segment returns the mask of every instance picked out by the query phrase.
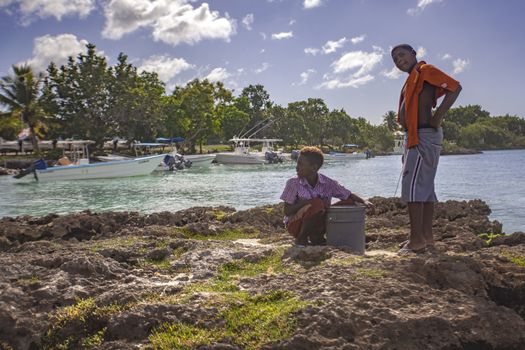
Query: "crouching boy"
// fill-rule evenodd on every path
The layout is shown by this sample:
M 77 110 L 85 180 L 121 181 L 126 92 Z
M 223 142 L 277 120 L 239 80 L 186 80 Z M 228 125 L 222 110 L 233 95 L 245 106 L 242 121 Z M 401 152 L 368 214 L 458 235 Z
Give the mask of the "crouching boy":
M 325 161 L 321 150 L 316 147 L 305 147 L 300 151 L 296 168 L 297 176 L 288 180 L 280 198 L 284 201 L 284 220 L 287 230 L 295 239 L 295 244 L 300 246 L 311 245 L 326 245 L 325 233 L 326 229 L 325 217 L 327 208 L 331 205 L 332 196 L 340 200 L 337 204 L 348 204 L 361 203 L 368 207 L 373 207 L 372 203 L 360 197 L 330 178 L 318 172 Z

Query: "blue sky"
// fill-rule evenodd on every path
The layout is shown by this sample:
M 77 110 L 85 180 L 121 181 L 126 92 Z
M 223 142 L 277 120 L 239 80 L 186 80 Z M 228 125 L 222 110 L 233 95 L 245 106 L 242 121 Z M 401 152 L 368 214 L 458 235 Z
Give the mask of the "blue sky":
M 480 104 L 493 115 L 511 114 L 525 117 L 525 90 L 520 79 L 525 78 L 525 21 L 521 18 L 525 12 L 525 0 L 213 0 L 208 2 L 184 0 L 0 0 L 0 75 L 8 74 L 12 64 L 28 62 L 38 69 L 44 69 L 51 60 L 59 63 L 83 50 L 85 42 L 92 42 L 114 65 L 118 52 L 124 52 L 138 68 L 157 71 L 169 89 L 195 78 L 207 78 L 222 81 L 237 93 L 250 84 L 263 84 L 274 102 L 282 105 L 312 97 L 322 97 L 330 109 L 343 108 L 353 117 L 363 116 L 376 125 L 388 110 L 396 110 L 399 91 L 406 76 L 395 70 L 389 54 L 391 46 L 407 42 L 418 50 L 419 57 L 449 73 L 463 84 L 463 92 L 455 105 Z

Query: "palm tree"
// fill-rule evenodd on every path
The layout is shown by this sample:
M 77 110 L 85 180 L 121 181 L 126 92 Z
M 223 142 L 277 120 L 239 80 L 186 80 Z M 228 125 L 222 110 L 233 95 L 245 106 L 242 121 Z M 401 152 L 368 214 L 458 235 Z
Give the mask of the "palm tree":
M 0 104 L 4 106 L 6 110 L 6 115 L 10 115 L 12 119 L 18 118 L 29 128 L 30 136 L 35 152 L 39 152 L 38 142 L 36 136 L 36 132 L 42 124 L 41 119 L 43 116 L 43 111 L 40 104 L 40 88 L 43 78 L 43 73 L 35 75 L 30 66 L 26 65 L 17 66 L 13 65 L 13 69 L 14 75 L 3 76 L 0 81 Z

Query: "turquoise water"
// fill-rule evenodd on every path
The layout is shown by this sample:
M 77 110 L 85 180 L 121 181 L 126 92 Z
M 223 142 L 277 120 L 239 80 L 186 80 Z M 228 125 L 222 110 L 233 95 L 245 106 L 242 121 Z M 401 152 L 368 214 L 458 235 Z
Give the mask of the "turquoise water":
M 207 206 L 226 205 L 241 209 L 259 205 L 279 202 L 279 197 L 287 179 L 295 174 L 294 163 L 280 165 L 258 166 L 231 166 L 217 165 L 202 169 L 192 169 L 166 175 L 153 175 L 140 177 L 83 181 L 69 181 L 50 183 L 18 183 L 10 177 L 0 177 L 0 216 L 43 215 L 50 213 L 66 213 L 88 209 L 95 211 L 137 211 L 145 213 L 161 211 L 174 211 L 195 206 Z M 505 232 L 525 231 L 525 150 L 492 151 L 477 155 L 441 156 L 436 182 L 436 192 L 440 200 L 455 199 L 459 200 L 480 198 L 488 203 L 492 210 L 491 218 L 501 221 Z M 364 160 L 350 160 L 325 163 L 321 172 L 337 180 L 351 190 L 364 196 L 379 196 L 390 197 L 394 195 L 401 170 L 400 156 L 387 156 Z

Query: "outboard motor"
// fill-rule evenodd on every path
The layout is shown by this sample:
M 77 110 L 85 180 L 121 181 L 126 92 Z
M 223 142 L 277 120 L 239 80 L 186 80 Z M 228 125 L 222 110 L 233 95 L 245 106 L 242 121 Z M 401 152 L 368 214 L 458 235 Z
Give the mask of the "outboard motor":
M 269 163 L 270 164 L 282 163 L 282 157 L 281 157 L 276 153 L 271 151 L 267 151 L 265 154 L 265 158 Z
M 175 168 L 177 162 L 175 158 L 171 155 L 166 155 L 163 160 L 164 164 L 167 166 L 169 171 L 173 171 Z
M 187 168 L 191 168 L 192 164 L 192 161 L 191 160 L 187 160 L 183 158 L 184 166 Z
M 292 150 L 291 153 L 291 159 L 297 161 L 298 158 L 300 154 L 300 150 Z

